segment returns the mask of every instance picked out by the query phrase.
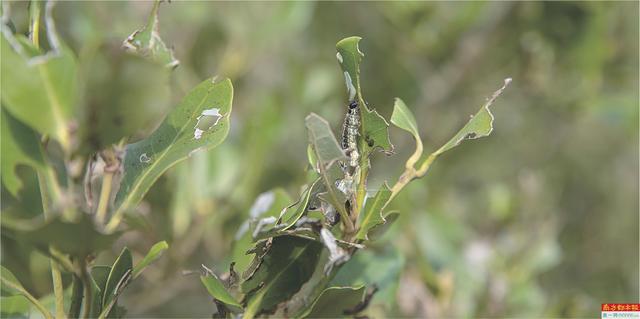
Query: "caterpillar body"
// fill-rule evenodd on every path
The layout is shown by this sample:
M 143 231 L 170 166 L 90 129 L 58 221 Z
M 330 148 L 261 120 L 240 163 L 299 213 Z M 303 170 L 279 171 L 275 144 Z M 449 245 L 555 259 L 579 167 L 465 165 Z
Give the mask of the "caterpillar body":
M 350 102 L 343 126 L 341 146 L 345 152 L 349 159 L 344 168 L 346 173 L 350 175 L 352 174 L 354 169 L 358 166 L 359 155 L 357 147 L 357 136 L 359 135 L 360 121 L 360 115 L 357 101 Z

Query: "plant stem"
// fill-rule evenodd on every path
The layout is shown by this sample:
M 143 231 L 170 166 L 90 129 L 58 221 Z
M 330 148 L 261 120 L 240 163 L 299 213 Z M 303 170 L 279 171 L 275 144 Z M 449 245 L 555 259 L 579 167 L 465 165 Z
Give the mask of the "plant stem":
M 52 204 L 50 191 L 56 189 L 59 193 L 59 188 L 55 179 L 55 175 L 50 167 L 48 166 L 46 174 L 39 170 L 37 173 L 39 181 L 39 185 L 42 201 L 44 217 L 46 221 L 52 217 L 50 209 Z M 60 270 L 56 262 L 53 258 L 50 258 L 51 271 L 55 298 L 56 318 L 65 318 L 64 305 L 64 291 L 61 274 Z M 57 199 L 53 203 L 59 202 L 60 194 L 53 191 L 54 195 Z M 49 251 L 53 254 L 57 253 L 53 247 L 49 245 Z
M 82 318 L 89 318 L 91 314 L 91 309 L 93 305 L 93 298 L 96 296 L 93 296 L 90 278 L 88 277 L 90 276 L 87 270 L 87 266 L 84 260 L 80 260 L 80 267 L 81 275 L 80 277 L 82 281 L 84 289 L 84 306 L 82 316 Z
M 31 0 L 29 6 L 30 18 L 30 22 L 29 29 L 30 33 L 29 35 L 31 40 L 36 47 L 39 47 L 39 40 L 40 18 L 41 12 L 39 3 L 35 0 Z
M 100 196 L 96 214 L 97 222 L 101 225 L 105 224 L 107 211 L 109 201 L 110 201 L 112 185 L 112 181 L 114 173 L 111 171 L 105 171 L 103 178 Z

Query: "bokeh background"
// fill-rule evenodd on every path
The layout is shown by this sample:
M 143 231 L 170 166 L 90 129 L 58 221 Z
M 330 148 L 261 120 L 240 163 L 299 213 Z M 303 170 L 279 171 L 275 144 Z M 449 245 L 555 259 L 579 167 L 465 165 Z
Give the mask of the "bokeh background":
M 345 109 L 346 95 L 343 76 L 335 57 L 335 43 L 346 36 L 359 35 L 364 56 L 362 80 L 364 98 L 386 118 L 390 117 L 394 97 L 401 97 L 415 113 L 428 151 L 436 149 L 458 130 L 507 76 L 514 82 L 494 106 L 495 130 L 490 137 L 466 143 L 441 157 L 426 178 L 414 182 L 392 206 L 403 213 L 399 221 L 373 248 L 363 269 L 383 286 L 370 311 L 375 317 L 598 317 L 601 302 L 639 302 L 638 111 L 638 2 L 261 2 L 175 2 L 161 4 L 160 33 L 182 64 L 172 74 L 171 99 L 175 103 L 194 85 L 213 74 L 232 78 L 235 93 L 231 133 L 223 145 L 208 153 L 199 153 L 175 167 L 159 180 L 139 209 L 138 232 L 128 232 L 112 250 L 99 258 L 111 261 L 125 244 L 141 255 L 157 240 L 169 240 L 170 250 L 126 291 L 122 299 L 130 317 L 209 317 L 215 308 L 196 276 L 187 274 L 204 264 L 215 269 L 227 269 L 235 233 L 258 194 L 280 186 L 295 196 L 306 179 L 306 145 L 304 117 L 312 111 L 328 119 L 338 132 Z M 54 14 L 59 32 L 81 62 L 103 43 L 118 45 L 146 21 L 152 2 L 58 2 Z M 369 188 L 374 191 L 384 180 L 395 181 L 414 146 L 407 133 L 392 127 L 391 138 L 396 147 L 396 155 L 377 154 L 373 159 Z M 46 257 L 31 251 L 26 259 L 7 264 L 29 289 L 45 297 L 51 290 Z M 28 31 L 26 3 L 13 3 L 13 13 L 26 19 L 15 19 L 17 31 Z M 2 243 L 5 255 L 21 248 Z

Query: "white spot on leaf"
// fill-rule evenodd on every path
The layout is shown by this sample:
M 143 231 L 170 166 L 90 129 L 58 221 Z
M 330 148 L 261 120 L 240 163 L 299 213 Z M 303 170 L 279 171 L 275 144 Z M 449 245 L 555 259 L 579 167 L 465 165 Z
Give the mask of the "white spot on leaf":
M 145 153 L 142 153 L 139 158 L 139 161 L 142 163 L 147 163 L 151 162 L 151 158 Z
M 212 108 L 208 109 L 202 111 L 201 115 L 197 117 L 197 122 L 194 128 L 194 138 L 199 139 L 202 137 L 203 133 L 218 124 L 219 120 L 224 116 L 219 112 L 219 108 Z
M 343 58 L 341 54 L 339 53 L 341 52 L 337 52 L 336 55 L 337 60 L 338 58 L 339 63 L 343 63 Z
M 356 89 L 353 84 L 352 79 L 350 75 L 346 70 L 344 73 L 345 78 L 345 82 L 349 96 L 349 101 L 354 100 L 356 93 Z

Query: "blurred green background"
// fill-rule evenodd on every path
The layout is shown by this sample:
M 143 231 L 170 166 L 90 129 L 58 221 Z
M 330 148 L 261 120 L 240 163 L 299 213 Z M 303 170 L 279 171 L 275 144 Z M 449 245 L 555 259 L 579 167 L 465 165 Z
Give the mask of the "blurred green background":
M 426 177 L 413 183 L 392 206 L 403 213 L 398 223 L 374 248 L 369 268 L 381 268 L 371 276 L 399 280 L 397 285 L 387 283 L 371 309 L 376 317 L 598 317 L 601 302 L 639 302 L 638 136 L 638 2 L 387 2 L 365 3 L 333 2 L 173 2 L 160 6 L 160 33 L 182 64 L 173 72 L 170 96 L 174 104 L 200 80 L 213 75 L 230 77 L 236 87 L 231 132 L 225 143 L 210 153 L 199 153 L 175 167 L 156 184 L 139 209 L 138 232 L 128 232 L 111 251 L 99 257 L 111 261 L 126 243 L 141 255 L 157 240 L 169 240 L 170 250 L 121 297 L 130 317 L 209 317 L 215 308 L 196 276 L 186 274 L 204 264 L 219 270 L 227 269 L 234 236 L 258 194 L 280 186 L 294 196 L 305 181 L 307 139 L 303 118 L 312 111 L 328 119 L 338 132 L 345 112 L 346 95 L 343 76 L 335 57 L 335 43 L 346 36 L 359 35 L 365 55 L 362 72 L 364 98 L 387 119 L 391 114 L 394 97 L 401 97 L 415 113 L 428 151 L 436 148 L 451 137 L 508 76 L 514 82 L 493 107 L 495 119 L 492 137 L 466 143 L 441 157 Z M 58 30 L 81 62 L 89 60 L 93 48 L 105 43 L 117 46 L 145 22 L 152 4 L 141 2 L 59 2 L 54 11 Z M 392 127 L 391 140 L 396 146 L 396 155 L 376 154 L 368 187 L 373 191 L 384 181 L 396 180 L 413 148 L 411 136 Z M 34 252 L 24 261 L 8 264 L 31 290 L 42 297 L 51 291 L 46 258 Z M 11 4 L 18 33 L 29 29 L 26 3 Z M 2 257 L 21 247 L 4 241 Z

